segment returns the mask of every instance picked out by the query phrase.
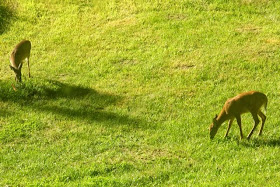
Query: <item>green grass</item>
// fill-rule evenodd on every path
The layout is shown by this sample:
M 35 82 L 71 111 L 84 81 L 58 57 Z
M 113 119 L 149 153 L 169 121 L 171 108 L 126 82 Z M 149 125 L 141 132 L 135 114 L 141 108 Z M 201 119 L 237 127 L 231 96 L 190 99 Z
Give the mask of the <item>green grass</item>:
M 280 59 L 280 2 L 275 0 L 235 0 L 231 1 L 213 0 L 165 0 L 161 1 L 125 0 L 43 0 L 5 0 L 0 2 L 0 76 L 0 186 L 175 186 L 274 186 L 280 183 L 280 142 L 279 129 L 280 117 L 279 106 L 280 87 L 279 83 Z M 226 99 L 244 91 L 257 90 L 265 93 L 268 97 L 267 119 L 262 137 L 257 137 L 255 133 L 250 141 L 239 139 L 239 131 L 235 121 L 227 139 L 222 138 L 226 130 L 226 124 L 220 128 L 214 140 L 210 142 L 208 128 L 215 114 L 220 112 Z M 23 66 L 23 84 L 15 84 L 13 73 L 9 68 L 9 56 L 14 46 L 23 39 L 28 39 L 32 42 L 31 59 L 31 78 L 27 78 L 27 64 Z M 247 135 L 253 125 L 253 120 L 249 113 L 242 116 L 243 130 Z M 13 91 L 12 84 L 16 86 L 17 91 Z

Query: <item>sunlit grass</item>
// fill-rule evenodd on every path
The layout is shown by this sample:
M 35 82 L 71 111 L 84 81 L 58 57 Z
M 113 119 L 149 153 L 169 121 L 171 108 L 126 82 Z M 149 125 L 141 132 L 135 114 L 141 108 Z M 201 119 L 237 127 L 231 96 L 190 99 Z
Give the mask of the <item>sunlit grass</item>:
M 276 1 L 247 1 L 239 0 L 227 2 L 218 0 L 204 1 L 181 0 L 175 1 L 85 1 L 61 1 L 55 0 L 41 1 L 5 0 L 0 5 L 0 33 L 0 76 L 0 185 L 15 186 L 41 185 L 60 186 L 91 185 L 98 186 L 182 186 L 237 185 L 241 186 L 262 185 L 274 186 L 279 183 L 280 168 L 278 163 L 279 157 L 279 114 L 278 109 L 279 87 L 280 25 L 280 3 Z M 222 126 L 213 141 L 209 140 L 208 128 L 214 115 L 220 111 L 227 98 L 232 97 L 242 91 L 257 90 L 265 93 L 268 97 L 267 120 L 262 137 L 258 137 L 254 133 L 251 141 L 239 140 L 239 132 L 235 121 L 227 139 L 222 139 L 227 125 Z M 29 39 L 32 43 L 30 63 L 32 77 L 28 79 L 26 63 L 23 66 L 23 84 L 15 84 L 13 72 L 9 68 L 9 55 L 16 44 L 23 39 Z M 253 125 L 253 120 L 249 113 L 242 116 L 244 134 L 248 134 Z

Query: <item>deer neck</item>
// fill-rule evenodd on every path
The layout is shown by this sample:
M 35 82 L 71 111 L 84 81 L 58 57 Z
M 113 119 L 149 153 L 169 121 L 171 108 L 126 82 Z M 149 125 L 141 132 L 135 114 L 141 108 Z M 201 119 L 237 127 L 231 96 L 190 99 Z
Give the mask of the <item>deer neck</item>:
M 217 124 L 220 126 L 224 121 L 225 123 L 225 121 L 230 119 L 230 116 L 224 111 L 226 110 L 222 110 L 218 116 L 216 120 L 217 120 Z

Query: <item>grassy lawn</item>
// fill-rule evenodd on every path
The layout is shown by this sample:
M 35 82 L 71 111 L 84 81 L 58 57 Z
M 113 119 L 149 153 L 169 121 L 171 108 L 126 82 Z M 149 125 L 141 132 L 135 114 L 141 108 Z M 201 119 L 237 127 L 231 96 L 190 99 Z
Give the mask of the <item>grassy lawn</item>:
M 228 186 L 274 186 L 280 184 L 280 113 L 279 109 L 280 85 L 280 0 L 161 0 L 157 1 L 137 0 L 1 0 L 0 5 L 0 181 L 0 186 Z M 267 120 L 261 138 L 255 132 L 251 140 L 239 140 L 239 130 L 235 120 L 228 139 L 222 138 L 226 130 L 226 124 L 220 128 L 214 140 L 210 141 L 208 128 L 215 114 L 219 113 L 226 99 L 249 90 L 259 90 L 268 96 Z M 23 39 L 29 39 L 32 44 L 30 63 L 32 78 L 28 78 L 27 64 L 23 64 L 23 84 L 15 83 L 13 73 L 9 67 L 9 56 L 15 45 Z M 248 134 L 254 122 L 250 114 L 243 114 L 242 119 L 244 135 Z M 16 92 L 11 85 L 15 84 Z

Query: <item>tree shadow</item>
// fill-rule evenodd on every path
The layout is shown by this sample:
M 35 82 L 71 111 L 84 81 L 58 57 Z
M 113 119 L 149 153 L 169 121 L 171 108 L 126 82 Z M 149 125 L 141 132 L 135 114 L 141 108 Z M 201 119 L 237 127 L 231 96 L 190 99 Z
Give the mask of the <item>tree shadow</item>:
M 0 109 L 0 117 L 4 117 L 8 116 L 12 114 L 11 112 L 6 110 Z
M 111 94 L 97 92 L 96 90 L 86 87 L 72 85 L 53 80 L 39 80 L 33 79 L 22 84 L 15 85 L 16 91 L 13 90 L 12 83 L 0 81 L 0 101 L 5 102 L 10 102 L 25 108 L 35 110 L 40 112 L 49 113 L 63 117 L 68 120 L 77 120 L 87 122 L 106 122 L 102 124 L 115 125 L 126 125 L 135 128 L 147 127 L 146 123 L 141 119 L 129 116 L 120 112 L 112 112 L 112 108 L 117 108 L 109 106 L 115 106 L 124 99 L 123 97 Z
M 80 86 L 72 85 L 54 80 L 37 79 L 33 79 L 26 82 L 19 84 L 12 81 L 0 81 L 0 101 L 7 101 L 17 103 L 23 103 L 27 102 L 30 104 L 35 104 L 40 101 L 45 100 L 54 100 L 59 98 L 63 98 L 71 100 L 86 99 L 93 99 L 102 103 L 105 101 L 109 104 L 113 104 L 122 98 L 112 94 L 100 93 L 90 88 Z
M 84 97 L 88 95 L 93 95 L 96 97 L 100 97 L 101 95 L 102 94 L 98 94 L 95 90 L 92 89 L 79 86 L 73 86 L 68 84 L 62 83 L 58 81 L 54 80 L 48 80 L 46 81 L 53 85 L 52 86 L 51 88 L 45 88 L 45 92 L 44 90 L 45 95 L 43 95 L 49 98 L 49 99 L 62 98 L 62 97 L 69 98 L 77 98 Z M 109 96 L 108 94 L 107 96 Z
M 3 34 L 8 27 L 13 17 L 15 16 L 13 10 L 8 6 L 7 6 L 5 2 L 0 2 L 0 34 Z

